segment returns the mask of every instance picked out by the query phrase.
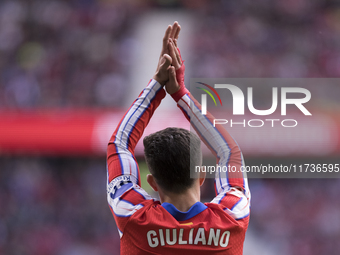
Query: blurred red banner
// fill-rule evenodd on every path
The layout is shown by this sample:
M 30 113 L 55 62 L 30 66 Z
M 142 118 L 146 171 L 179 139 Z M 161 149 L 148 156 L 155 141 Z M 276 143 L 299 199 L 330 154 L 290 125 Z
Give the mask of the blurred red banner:
M 71 156 L 78 155 L 105 155 L 107 143 L 125 111 L 119 110 L 111 111 L 87 109 L 80 110 L 45 110 L 23 111 L 0 111 L 0 154 L 15 154 L 30 155 L 34 154 Z M 265 124 L 261 127 L 250 127 L 247 121 L 252 120 L 250 125 L 258 125 L 262 122 L 253 119 L 260 119 L 259 116 L 242 116 L 234 119 L 228 118 L 228 123 L 224 125 L 230 132 L 241 147 L 244 154 L 252 156 L 265 156 L 269 155 L 278 156 L 296 155 L 301 156 L 311 156 L 316 155 L 323 156 L 340 154 L 340 123 L 338 114 L 326 113 L 315 113 L 309 117 L 299 115 L 295 117 L 290 115 L 289 119 L 296 119 L 299 124 L 295 127 L 283 127 L 278 120 L 273 128 L 270 122 L 263 120 Z M 170 111 L 156 111 L 155 115 L 151 120 L 143 135 L 147 135 L 170 126 L 190 129 L 189 123 L 178 109 Z M 137 146 L 135 152 L 137 156 L 143 155 L 143 147 L 141 141 Z M 242 123 L 243 119 L 245 124 L 235 124 L 230 126 L 231 121 Z M 206 155 L 208 150 L 204 147 L 203 151 Z M 275 117 L 282 120 L 282 116 Z

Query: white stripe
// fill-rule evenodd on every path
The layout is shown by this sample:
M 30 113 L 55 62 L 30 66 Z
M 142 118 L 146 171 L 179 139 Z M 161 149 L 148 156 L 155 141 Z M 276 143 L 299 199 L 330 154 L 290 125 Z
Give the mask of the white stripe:
M 227 208 L 223 210 L 227 213 L 227 214 L 231 216 L 235 219 L 237 220 L 240 219 L 244 218 L 249 215 L 250 211 L 250 210 L 249 206 L 244 207 L 242 210 L 237 210 L 233 209 L 232 211 L 229 209 Z M 246 202 L 248 203 L 247 200 Z
M 117 227 L 119 234 L 120 238 L 122 238 L 123 234 Z
M 130 151 L 120 146 L 116 146 L 117 150 L 118 155 L 119 154 L 121 165 L 122 163 L 122 175 L 126 175 L 130 174 L 130 166 L 131 168 L 131 175 L 132 175 L 137 178 L 138 177 L 138 173 L 133 156 Z
M 117 199 L 114 199 L 112 208 L 115 214 L 115 215 L 119 216 L 128 217 L 132 215 L 137 211 L 142 208 L 144 206 L 139 204 L 135 206 L 122 200 L 119 200 L 119 198 L 115 198 Z
M 221 193 L 212 200 L 211 203 L 215 203 L 218 204 L 223 197 L 227 194 L 229 195 L 233 195 L 241 199 L 231 211 L 228 207 L 223 210 L 235 219 L 239 219 L 243 218 L 249 214 L 250 212 L 250 208 L 249 199 L 240 191 L 234 188 L 232 188 L 225 192 Z
M 220 193 L 221 188 L 222 189 L 221 185 L 220 180 L 219 172 L 216 172 L 215 177 L 215 183 L 217 192 Z
M 130 168 L 131 164 L 134 164 L 134 160 L 130 152 L 129 151 L 125 151 L 125 152 L 120 153 L 120 157 L 123 167 L 123 175 L 129 175 L 130 173 Z M 136 174 L 132 173 L 131 175 L 132 175 L 137 178 Z
M 126 201 L 118 199 L 121 197 L 112 198 L 111 195 L 114 190 L 113 185 L 110 189 L 110 192 L 108 192 L 107 197 L 108 202 L 112 209 L 115 214 L 119 216 L 127 217 L 132 215 L 137 211 L 142 208 L 143 208 L 143 205 L 139 204 L 138 205 L 134 205 Z M 122 195 L 129 191 L 129 190 L 133 189 L 140 194 L 145 198 L 145 202 L 147 200 L 153 200 L 153 198 L 143 189 L 138 185 L 137 184 L 133 184 L 129 189 L 125 191 Z M 116 178 L 117 179 L 120 177 Z
M 223 197 L 224 197 L 226 192 L 224 193 L 220 193 L 215 197 L 214 198 L 210 203 L 214 203 L 219 204 L 219 202 L 222 198 Z
M 218 204 L 223 197 L 227 195 L 225 194 L 233 195 L 239 198 L 245 197 L 245 195 L 239 190 L 235 188 L 229 188 L 229 189 L 222 193 L 221 193 L 212 200 L 211 203 L 216 203 Z
M 128 136 L 132 129 L 134 128 L 133 124 L 140 118 L 147 105 L 150 103 L 151 99 L 155 97 L 157 91 L 161 86 L 157 81 L 153 80 L 152 80 L 146 88 L 144 89 L 142 94 L 141 94 L 133 105 L 125 116 L 118 130 L 116 137 L 116 145 L 120 145 L 124 148 L 126 148 L 127 144 L 126 143 L 128 139 Z
M 147 200 L 156 200 L 148 194 L 144 189 L 139 186 L 140 185 L 135 184 L 134 186 L 134 190 L 140 194 Z
M 244 172 L 243 175 L 245 190 L 245 194 L 246 196 L 249 200 L 250 202 L 251 197 L 250 188 L 249 190 L 248 181 L 247 174 L 248 173 Z M 242 162 L 242 164 L 245 168 L 245 164 L 244 160 L 243 155 L 241 152 Z

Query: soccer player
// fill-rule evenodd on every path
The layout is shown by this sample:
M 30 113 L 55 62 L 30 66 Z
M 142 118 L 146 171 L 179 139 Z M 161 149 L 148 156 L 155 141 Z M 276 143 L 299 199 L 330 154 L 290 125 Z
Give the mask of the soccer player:
M 250 201 L 250 194 L 246 177 L 242 173 L 241 168 L 244 164 L 243 157 L 238 145 L 224 128 L 212 126 L 212 118 L 210 114 L 202 115 L 199 104 L 190 94 L 184 85 L 184 65 L 177 47 L 177 40 L 180 29 L 180 25 L 176 22 L 168 26 L 163 39 L 163 46 L 160 59 L 154 76 L 120 121 L 108 145 L 107 163 L 108 171 L 107 197 L 110 208 L 116 221 L 121 240 L 121 254 L 163 254 L 242 254 L 245 235 L 249 223 Z M 154 190 L 158 192 L 161 201 L 153 198 L 142 189 L 138 165 L 134 155 L 134 149 L 150 119 L 166 94 L 165 90 L 170 94 L 200 137 L 187 130 L 174 127 L 165 129 L 150 135 L 144 138 L 145 157 L 150 173 L 147 177 L 147 181 Z M 204 171 L 197 171 L 195 178 L 190 178 L 190 167 L 201 166 L 202 162 L 200 144 L 200 139 L 207 145 L 216 157 L 218 166 L 238 169 L 232 172 L 224 171 L 216 172 L 215 181 L 216 197 L 209 203 L 200 203 L 200 187 L 204 181 L 205 175 Z

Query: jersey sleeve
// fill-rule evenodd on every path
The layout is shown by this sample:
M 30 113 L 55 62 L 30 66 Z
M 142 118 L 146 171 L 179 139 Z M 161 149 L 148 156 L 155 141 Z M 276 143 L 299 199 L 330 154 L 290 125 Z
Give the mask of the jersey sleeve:
M 158 107 L 161 101 L 165 96 L 165 92 L 161 85 L 155 80 L 151 80 L 148 85 L 141 93 L 124 115 L 110 139 L 107 151 L 107 199 L 112 213 L 116 221 L 120 236 L 123 236 L 124 228 L 129 218 L 138 210 L 143 207 L 145 202 L 149 200 L 154 200 L 141 187 L 139 168 L 134 155 L 134 150 L 156 108 Z
M 201 112 L 201 106 L 183 85 L 180 90 L 171 95 L 177 103 L 177 105 L 182 111 L 186 118 L 190 121 L 191 125 L 200 137 L 217 159 L 217 163 L 215 175 L 215 187 L 216 197 L 210 202 L 214 203 L 221 204 L 226 212 L 231 215 L 234 219 L 241 219 L 247 217 L 250 211 L 250 193 L 246 173 L 242 171 L 245 165 L 242 153 L 237 143 L 227 131 L 227 130 L 220 125 L 214 127 L 213 122 L 214 117 L 208 112 L 205 116 Z M 217 170 L 221 168 L 221 172 Z

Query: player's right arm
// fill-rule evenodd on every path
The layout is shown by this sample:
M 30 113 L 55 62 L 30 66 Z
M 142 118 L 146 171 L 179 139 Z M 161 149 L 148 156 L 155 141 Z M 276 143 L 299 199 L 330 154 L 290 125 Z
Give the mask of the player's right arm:
M 163 87 L 168 78 L 168 68 L 171 63 L 171 57 L 167 54 L 168 50 L 168 40 L 176 35 L 178 28 L 178 24 L 176 21 L 173 26 L 169 25 L 165 32 L 161 54 L 155 74 L 146 87 L 132 104 L 121 120 L 109 141 L 107 153 L 107 199 L 112 213 L 116 221 L 120 236 L 122 237 L 126 225 L 130 217 L 147 203 L 153 202 L 153 198 L 146 193 L 141 187 L 139 168 L 134 155 L 134 150 L 155 110 L 159 105 L 166 94 Z
M 214 127 L 213 122 L 214 117 L 209 113 L 203 115 L 201 111 L 201 106 L 184 86 L 184 65 L 179 52 L 176 48 L 175 42 L 170 44 L 170 55 L 173 60 L 173 66 L 170 70 L 169 81 L 166 85 L 166 90 L 173 98 L 202 140 L 216 157 L 218 166 L 225 169 L 231 169 L 234 171 L 216 172 L 215 177 L 215 186 L 216 196 L 211 202 L 225 206 L 225 211 L 237 220 L 248 216 L 250 209 L 250 193 L 246 174 L 241 171 L 244 164 L 243 155 L 237 143 L 227 131 L 227 130 L 220 125 Z

